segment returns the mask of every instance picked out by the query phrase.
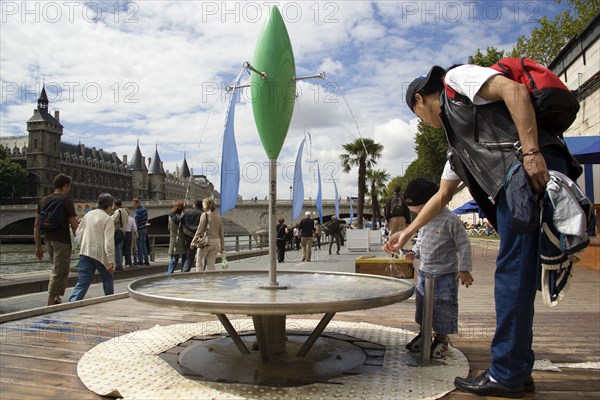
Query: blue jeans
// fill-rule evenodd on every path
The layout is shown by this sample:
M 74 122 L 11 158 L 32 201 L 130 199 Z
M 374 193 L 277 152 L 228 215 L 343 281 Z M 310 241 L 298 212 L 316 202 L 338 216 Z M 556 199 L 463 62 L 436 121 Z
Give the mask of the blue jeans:
M 115 244 L 115 266 L 118 267 L 122 267 L 123 265 L 123 249 L 124 241 L 122 241 L 118 244 Z
M 496 329 L 491 347 L 492 357 L 490 373 L 493 378 L 509 387 L 523 387 L 524 379 L 531 374 L 535 356 L 532 349 L 533 333 L 534 304 L 538 282 L 539 253 L 538 248 L 539 233 L 517 234 L 510 229 L 510 212 L 504 190 L 502 190 L 499 197 L 496 211 L 498 230 L 501 241 L 496 266 L 494 291 L 496 311 Z M 553 147 L 542 149 L 548 168 L 567 174 L 567 165 L 563 155 Z
M 138 237 L 136 242 L 137 250 L 137 263 L 140 264 L 149 262 L 148 252 L 147 245 L 147 229 L 138 229 Z
M 125 259 L 125 265 L 130 266 L 132 265 L 131 248 L 132 240 L 132 233 L 130 232 L 125 232 L 125 239 L 123 243 L 123 252 Z
M 170 258 L 170 262 L 168 266 L 168 274 L 172 274 L 174 271 L 176 267 L 178 262 L 179 262 L 180 254 L 171 254 Z M 182 266 L 181 268 L 183 273 L 183 268 L 185 264 L 187 258 L 187 254 L 181 254 L 181 259 Z
M 190 272 L 192 265 L 195 261 L 197 250 L 196 248 L 190 248 L 191 243 L 193 238 L 186 235 L 184 237 L 184 249 L 186 250 L 185 261 L 182 261 L 182 267 L 181 272 Z
M 114 294 L 114 289 L 113 274 L 108 272 L 103 264 L 99 261 L 84 255 L 80 255 L 78 270 L 78 281 L 69 298 L 69 302 L 82 300 L 87 292 L 94 278 L 95 272 L 97 269 L 103 280 L 104 295 L 110 295 Z

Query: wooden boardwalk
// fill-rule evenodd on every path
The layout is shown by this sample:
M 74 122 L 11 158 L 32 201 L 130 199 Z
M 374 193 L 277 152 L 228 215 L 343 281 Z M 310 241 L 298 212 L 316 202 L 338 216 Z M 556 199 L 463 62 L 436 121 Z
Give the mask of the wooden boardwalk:
M 96 399 L 101 398 L 86 389 L 77 376 L 77 362 L 84 353 L 100 342 L 128 332 L 147 329 L 156 325 L 165 325 L 216 319 L 210 315 L 160 308 L 137 302 L 128 297 L 103 302 L 4 323 L 0 325 L 0 399 Z M 536 311 L 534 348 L 537 358 L 550 360 L 553 364 L 600 363 L 600 272 L 586 269 L 577 269 L 572 280 L 572 286 L 565 298 L 556 308 L 545 307 L 539 297 Z M 475 246 L 475 286 L 460 291 L 460 333 L 453 338 L 453 342 L 468 358 L 472 373 L 478 373 L 487 368 L 490 360 L 489 346 L 494 329 L 493 283 L 494 251 Z M 561 366 L 562 372 L 546 371 L 534 371 L 537 393 L 525 395 L 527 399 L 600 399 L 600 370 Z M 410 300 L 403 303 L 371 310 L 336 314 L 334 321 L 365 322 L 417 331 L 414 321 L 414 301 Z M 442 399 L 474 399 L 478 397 L 454 391 Z

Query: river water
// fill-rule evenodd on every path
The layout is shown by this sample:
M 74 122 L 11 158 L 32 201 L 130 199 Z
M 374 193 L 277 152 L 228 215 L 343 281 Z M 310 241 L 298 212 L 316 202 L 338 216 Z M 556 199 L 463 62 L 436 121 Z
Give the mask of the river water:
M 47 271 L 51 270 L 51 264 L 48 259 L 47 251 L 44 246 L 44 259 L 40 262 L 35 256 L 35 245 L 31 244 L 12 244 L 0 243 L 0 275 L 28 272 Z M 156 245 L 154 248 L 155 260 L 162 259 L 166 261 L 168 257 L 167 253 L 168 249 L 168 245 Z M 235 250 L 236 237 L 226 237 L 225 242 L 226 250 Z M 247 238 L 243 241 L 244 237 L 240 237 L 240 249 L 248 248 L 248 243 Z M 72 256 L 71 267 L 76 267 L 78 260 L 78 254 L 74 252 Z

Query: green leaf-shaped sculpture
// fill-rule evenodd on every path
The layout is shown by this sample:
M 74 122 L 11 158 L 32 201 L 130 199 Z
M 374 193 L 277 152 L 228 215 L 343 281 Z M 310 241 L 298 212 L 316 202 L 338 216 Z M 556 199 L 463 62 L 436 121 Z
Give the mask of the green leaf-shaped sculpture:
M 291 119 L 295 102 L 296 83 L 295 78 L 295 65 L 292 47 L 284 21 L 277 7 L 272 7 L 271 14 L 259 37 L 252 64 L 255 69 L 266 74 L 266 79 L 262 78 L 260 74 L 253 73 L 251 80 L 252 103 L 255 122 L 264 148 L 269 159 L 277 159 L 285 140 Z

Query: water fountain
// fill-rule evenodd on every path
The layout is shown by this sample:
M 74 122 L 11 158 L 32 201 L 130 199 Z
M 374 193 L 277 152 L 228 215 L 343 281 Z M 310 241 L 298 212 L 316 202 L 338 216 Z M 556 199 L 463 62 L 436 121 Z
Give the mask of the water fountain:
M 384 306 L 405 300 L 411 296 L 414 290 L 413 284 L 403 280 L 371 275 L 301 271 L 286 271 L 277 278 L 275 244 L 275 227 L 277 194 L 276 169 L 277 159 L 286 137 L 294 106 L 297 80 L 317 77 L 323 78 L 324 74 L 300 78 L 295 76 L 294 58 L 286 27 L 277 7 L 272 7 L 271 14 L 259 39 L 252 64 L 246 63 L 244 67 L 252 72 L 253 113 L 260 137 L 269 161 L 269 271 L 229 271 L 186 274 L 144 278 L 131 283 L 128 291 L 134 299 L 163 306 L 215 314 L 230 337 L 224 342 L 205 341 L 192 346 L 180 354 L 179 363 L 193 375 L 210 376 L 216 365 L 226 365 L 215 379 L 239 383 L 239 366 L 253 359 L 252 375 L 245 383 L 277 384 L 284 377 L 307 366 L 307 354 L 320 339 L 321 344 L 311 352 L 308 363 L 316 372 L 308 380 L 319 381 L 328 380 L 322 373 L 332 369 L 335 364 L 345 364 L 340 367 L 339 374 L 361 362 L 360 357 L 353 356 L 355 346 L 346 346 L 333 353 L 326 350 L 337 345 L 319 338 L 336 313 Z M 325 314 L 309 335 L 294 335 L 286 330 L 286 316 L 298 314 Z M 239 314 L 251 316 L 254 330 L 249 342 L 235 328 L 226 315 Z M 248 348 L 257 349 L 260 357 L 251 357 L 254 353 Z M 232 350 L 237 355 L 232 359 Z

